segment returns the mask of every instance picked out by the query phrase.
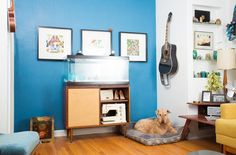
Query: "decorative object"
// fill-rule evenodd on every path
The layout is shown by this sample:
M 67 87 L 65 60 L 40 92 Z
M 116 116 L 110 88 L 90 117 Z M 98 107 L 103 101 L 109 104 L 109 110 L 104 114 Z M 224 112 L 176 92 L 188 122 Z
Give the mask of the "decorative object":
M 147 60 L 147 33 L 142 33 L 124 32 L 120 32 L 120 55 L 123 56 L 129 56 L 130 61 L 139 61 L 146 62 Z
M 202 91 L 202 102 L 211 102 L 211 98 L 212 92 L 210 91 Z
M 221 25 L 221 21 L 218 17 L 218 19 L 216 19 L 215 24 L 220 25 Z
M 81 32 L 81 44 L 82 48 L 81 48 L 83 55 L 103 56 L 108 56 L 111 54 L 112 48 L 112 33 L 111 31 L 101 30 L 94 30 L 82 29 Z
M 206 53 L 205 56 L 205 60 L 211 60 L 211 54 L 210 53 Z
M 227 26 L 226 30 L 226 34 L 229 41 L 232 41 L 236 39 L 236 4 L 233 11 L 233 17 L 232 21 L 228 24 L 227 24 L 226 28 Z
M 230 48 L 232 49 L 227 49 L 221 50 L 223 49 L 218 50 L 218 51 L 217 68 L 223 70 L 224 70 L 223 85 L 224 91 L 226 95 L 226 90 L 225 86 L 227 85 L 227 70 L 233 69 L 236 68 L 235 53 L 235 49 Z
M 197 21 L 204 22 L 209 22 L 210 20 L 210 12 L 209 11 L 201 10 L 195 10 L 195 17 L 199 20 Z
M 193 17 L 193 22 L 199 22 L 199 20 L 195 17 Z
M 194 48 L 197 49 L 208 50 L 212 50 L 213 48 L 213 33 L 211 32 L 195 31 L 194 34 Z
M 221 77 L 219 75 L 218 76 L 216 72 L 213 72 L 209 74 L 208 77 L 207 85 L 205 86 L 208 91 L 217 91 L 223 88 L 222 84 L 221 83 Z
M 217 61 L 217 50 L 214 50 L 213 53 L 213 60 Z
M 46 116 L 44 117 L 37 117 L 31 118 L 30 123 L 30 129 L 31 131 L 35 131 L 38 132 L 40 139 L 42 142 L 46 142 L 54 140 L 54 119 L 55 118 Z
M 49 60 L 65 60 L 67 57 L 67 55 L 71 55 L 72 47 L 72 29 L 68 28 L 64 28 L 48 27 L 39 27 L 38 30 L 38 59 Z
M 194 60 L 197 59 L 198 55 L 197 50 L 193 50 L 193 58 Z
M 225 94 L 212 94 L 212 102 L 215 102 L 222 103 L 226 102 L 226 99 Z

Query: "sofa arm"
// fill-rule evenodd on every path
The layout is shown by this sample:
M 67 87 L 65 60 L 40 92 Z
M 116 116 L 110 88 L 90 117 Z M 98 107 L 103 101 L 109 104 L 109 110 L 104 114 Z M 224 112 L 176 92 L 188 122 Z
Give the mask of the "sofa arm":
M 236 104 L 229 103 L 231 104 L 221 104 L 220 108 L 221 110 L 221 118 L 226 119 L 236 119 Z

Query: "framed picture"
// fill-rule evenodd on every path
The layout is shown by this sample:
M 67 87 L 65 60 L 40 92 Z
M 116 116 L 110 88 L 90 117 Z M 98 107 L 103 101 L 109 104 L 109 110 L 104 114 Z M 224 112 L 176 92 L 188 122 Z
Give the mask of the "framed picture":
M 212 92 L 210 91 L 202 91 L 202 102 L 211 102 L 211 100 Z
M 146 62 L 147 60 L 147 33 L 143 33 L 125 32 L 120 32 L 120 55 L 123 56 L 128 56 L 130 61 L 135 61 Z
M 31 131 L 35 131 L 38 132 L 40 139 L 42 142 L 46 142 L 54 140 L 54 119 L 55 118 L 46 116 L 44 117 L 34 117 L 30 119 L 30 129 Z
M 81 46 L 82 54 L 85 55 L 102 56 L 108 56 L 111 54 L 112 48 L 112 33 L 111 31 L 99 30 L 92 30 L 82 29 L 81 32 Z
M 207 32 L 195 31 L 194 34 L 194 48 L 197 49 L 208 50 L 212 50 L 213 48 L 213 33 L 211 32 Z
M 68 28 L 64 28 L 48 27 L 39 27 L 38 30 L 38 59 L 45 60 L 65 60 L 67 57 L 67 55 L 71 55 L 72 47 L 72 29 Z
M 212 102 L 221 103 L 225 103 L 226 102 L 226 98 L 224 94 L 212 94 Z
M 195 10 L 195 16 L 198 20 L 200 22 L 210 22 L 210 11 L 200 10 Z

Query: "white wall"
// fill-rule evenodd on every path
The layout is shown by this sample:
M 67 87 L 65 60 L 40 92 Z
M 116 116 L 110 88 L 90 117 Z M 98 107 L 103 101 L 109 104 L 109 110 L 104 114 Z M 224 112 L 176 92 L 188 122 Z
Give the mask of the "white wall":
M 188 79 L 187 70 L 188 70 L 187 59 L 187 55 L 188 51 L 187 47 L 189 32 L 188 28 L 190 23 L 186 21 L 188 21 L 188 12 L 189 0 L 164 0 L 166 1 L 160 0 L 156 0 L 156 22 L 157 27 L 156 31 L 157 49 L 157 91 L 157 98 L 158 108 L 162 108 L 161 107 L 169 109 L 172 112 L 171 115 L 172 120 L 174 120 L 174 123 L 181 124 L 183 125 L 184 121 L 183 119 L 179 119 L 177 115 L 188 114 L 188 108 L 186 104 L 188 97 L 188 82 L 187 84 Z M 173 13 L 172 20 L 170 24 L 169 39 L 170 43 L 177 44 L 177 57 L 179 66 L 177 74 L 171 78 L 170 82 L 172 87 L 169 89 L 163 86 L 160 81 L 158 66 L 161 55 L 161 47 L 164 43 L 165 31 L 165 27 L 168 14 L 170 11 Z
M 0 29 L 1 38 L 0 36 L 0 133 L 8 133 L 13 132 L 14 112 L 14 82 L 14 63 L 13 36 L 12 34 L 8 33 L 7 26 L 7 14 L 8 0 L 1 0 L 0 3 L 0 12 L 1 16 Z
M 185 120 L 178 117 L 180 115 L 193 114 L 197 114 L 197 107 L 187 105 L 186 102 L 191 102 L 195 99 L 196 95 L 196 91 L 193 91 L 198 87 L 198 83 L 193 80 L 193 61 L 192 57 L 193 43 L 193 33 L 194 27 L 192 23 L 192 19 L 193 15 L 192 11 L 193 9 L 193 5 L 208 5 L 212 7 L 221 8 L 220 15 L 223 22 L 222 28 L 219 32 L 218 38 L 220 38 L 226 42 L 225 31 L 225 24 L 230 22 L 232 18 L 232 14 L 234 6 L 236 1 L 234 0 L 192 0 L 156 0 L 156 20 L 157 24 L 156 28 L 157 48 L 157 103 L 158 108 L 168 108 L 171 112 L 171 118 L 175 124 L 180 125 L 184 125 Z M 164 43 L 165 27 L 167 16 L 170 11 L 173 13 L 172 21 L 170 25 L 170 43 L 177 45 L 177 57 L 179 64 L 179 69 L 176 75 L 171 78 L 171 88 L 167 88 L 162 85 L 160 81 L 158 66 L 161 55 L 161 47 Z M 209 134 L 209 131 L 198 131 L 197 124 L 192 122 L 191 137 L 198 136 L 205 134 Z M 230 43 L 226 43 L 230 45 L 235 46 L 235 44 Z M 214 134 L 213 130 L 211 133 Z

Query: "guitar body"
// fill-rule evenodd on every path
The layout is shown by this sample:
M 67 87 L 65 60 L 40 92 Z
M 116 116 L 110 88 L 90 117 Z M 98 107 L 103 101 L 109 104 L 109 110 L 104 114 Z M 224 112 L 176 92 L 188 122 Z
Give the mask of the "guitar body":
M 177 48 L 176 45 L 172 44 L 170 44 L 168 43 L 167 47 L 168 47 L 166 50 L 165 46 L 164 44 L 162 47 L 162 54 L 161 59 L 159 65 L 159 72 L 162 74 L 172 74 L 176 73 L 176 72 L 178 68 L 178 63 L 176 53 Z M 166 59 L 164 55 L 164 53 L 167 53 L 167 51 L 166 51 L 167 49 L 169 54 L 168 57 L 170 58 Z
M 172 44 L 171 45 L 168 41 L 168 23 L 170 22 L 172 15 L 171 11 L 168 16 L 166 28 L 166 39 L 165 43 L 162 47 L 161 51 L 162 51 L 161 57 L 159 65 L 159 70 L 162 84 L 165 86 L 169 86 L 169 78 L 168 80 L 169 75 L 175 74 L 177 72 L 178 68 L 178 63 L 176 53 L 177 49 L 176 45 Z

